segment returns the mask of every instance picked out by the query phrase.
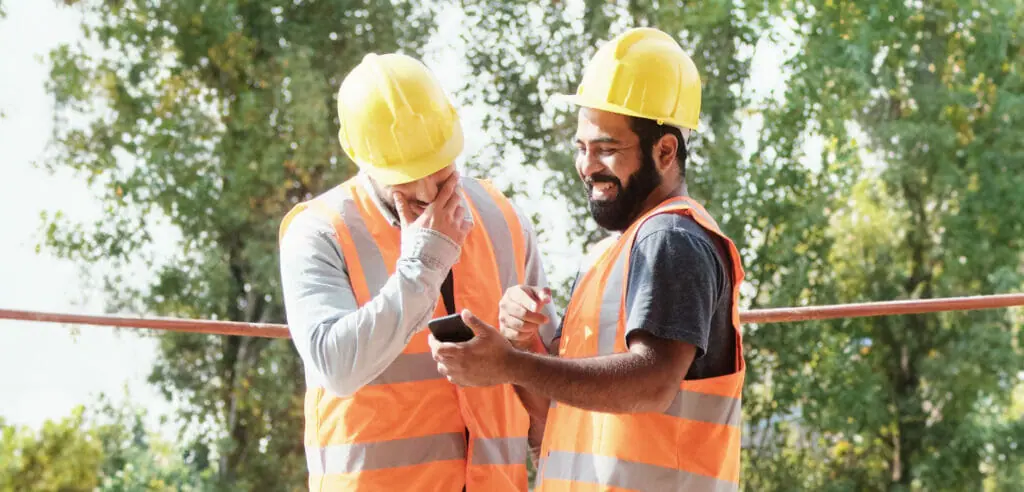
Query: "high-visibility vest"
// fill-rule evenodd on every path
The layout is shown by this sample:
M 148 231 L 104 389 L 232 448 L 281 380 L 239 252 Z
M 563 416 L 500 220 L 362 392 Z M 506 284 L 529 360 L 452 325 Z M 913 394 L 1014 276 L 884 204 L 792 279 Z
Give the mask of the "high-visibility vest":
M 743 273 L 736 247 L 721 231 L 705 209 L 690 198 L 680 197 L 667 200 L 638 220 L 619 237 L 606 243 L 607 247 L 593 255 L 597 259 L 581 276 L 566 310 L 559 351 L 560 357 L 577 358 L 627 352 L 625 337 L 626 320 L 625 305 L 630 253 L 640 226 L 655 214 L 672 213 L 689 215 L 710 233 L 722 239 L 729 249 L 733 292 L 732 322 L 736 339 L 735 371 L 730 374 L 701 380 L 683 380 L 669 409 L 662 413 L 617 414 L 588 411 L 557 403 L 550 407 L 542 446 L 538 492 L 636 490 L 649 491 L 738 491 L 740 456 L 741 393 L 745 374 L 737 299 Z
M 417 331 L 400 356 L 374 380 L 348 397 L 339 397 L 320 387 L 308 387 L 305 396 L 305 442 L 310 491 L 394 491 L 398 490 L 447 491 L 527 491 L 528 415 L 511 385 L 476 388 L 459 388 L 439 374 L 427 344 L 428 330 Z M 486 182 L 465 178 L 461 181 L 475 225 L 463 244 L 459 261 L 453 267 L 455 310 L 467 308 L 495 327 L 498 322 L 498 305 L 505 289 L 522 282 L 525 266 L 525 240 L 516 213 L 507 199 Z M 296 206 L 282 222 L 281 235 L 292 218 L 305 208 L 332 221 L 358 305 L 369 303 L 393 272 L 400 254 L 400 229 L 392 225 L 381 213 L 366 190 L 353 178 L 331 191 Z M 448 314 L 440 298 L 434 316 Z

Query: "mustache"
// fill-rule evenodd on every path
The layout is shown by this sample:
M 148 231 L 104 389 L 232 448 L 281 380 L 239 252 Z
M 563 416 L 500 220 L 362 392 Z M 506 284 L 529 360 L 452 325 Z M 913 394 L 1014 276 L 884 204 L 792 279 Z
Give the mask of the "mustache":
M 622 185 L 620 180 L 616 177 L 612 175 L 605 175 L 602 174 L 598 175 L 593 175 L 588 177 L 584 179 L 584 184 L 589 188 L 593 187 L 594 183 L 610 183 L 615 185 L 621 188 Z

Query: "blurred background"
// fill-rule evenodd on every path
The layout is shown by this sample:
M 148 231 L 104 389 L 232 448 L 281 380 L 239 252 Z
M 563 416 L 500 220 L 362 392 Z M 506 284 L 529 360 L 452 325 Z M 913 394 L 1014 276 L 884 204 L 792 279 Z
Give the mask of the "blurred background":
M 1019 0 L 789 1 L 627 1 L 175 0 L 0 0 L 0 211 L 0 308 L 283 322 L 276 249 L 277 225 L 293 203 L 326 190 L 355 172 L 338 145 L 335 94 L 342 77 L 368 52 L 399 51 L 422 58 L 458 102 L 467 138 L 462 172 L 494 180 L 536 221 L 548 273 L 562 305 L 584 247 L 600 238 L 571 165 L 575 114 L 549 102 L 550 94 L 575 90 L 584 64 L 602 42 L 630 26 L 652 25 L 676 35 L 704 76 L 702 131 L 692 140 L 689 187 L 740 247 L 747 275 L 742 306 L 756 308 L 1019 292 L 1024 288 L 1024 2 Z M 744 490 L 1024 490 L 1024 357 L 1021 308 L 744 326 L 749 371 L 744 399 Z M 305 490 L 301 364 L 289 341 L 120 330 L 5 321 L 0 326 L 0 490 Z

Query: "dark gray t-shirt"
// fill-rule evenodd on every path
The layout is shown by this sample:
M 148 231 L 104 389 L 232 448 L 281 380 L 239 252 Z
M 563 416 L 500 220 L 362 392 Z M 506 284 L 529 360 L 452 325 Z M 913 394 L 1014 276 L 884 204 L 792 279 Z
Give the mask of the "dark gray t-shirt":
M 728 251 L 726 245 L 705 230 L 690 217 L 672 213 L 655 215 L 641 226 L 631 253 L 626 299 L 626 335 L 635 330 L 642 329 L 658 337 L 689 343 L 697 347 L 697 355 L 685 379 L 703 379 L 732 373 L 735 369 L 735 333 L 731 325 L 732 287 L 731 276 L 727 267 Z M 562 336 L 560 326 L 555 337 Z

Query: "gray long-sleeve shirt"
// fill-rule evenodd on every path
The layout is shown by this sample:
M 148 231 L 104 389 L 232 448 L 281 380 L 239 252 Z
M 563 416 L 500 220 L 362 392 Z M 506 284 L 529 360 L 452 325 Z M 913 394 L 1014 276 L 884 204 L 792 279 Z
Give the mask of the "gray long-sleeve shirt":
M 435 309 L 441 284 L 460 253 L 460 248 L 446 236 L 428 229 L 403 230 L 400 256 L 394 272 L 377 295 L 361 308 L 357 304 L 344 257 L 337 242 L 333 225 L 319 215 L 306 211 L 298 214 L 291 222 L 280 243 L 280 267 L 285 308 L 292 339 L 304 363 L 307 386 L 322 387 L 340 396 L 349 396 L 377 377 L 399 356 L 414 334 L 425 327 Z M 516 209 L 525 239 L 525 284 L 543 287 L 548 285 L 531 222 Z M 380 202 L 367 177 L 362 174 L 359 179 L 382 213 L 394 227 L 401 227 L 398 218 Z M 549 304 L 543 309 L 550 321 L 540 328 L 543 342 L 549 343 L 558 323 L 555 306 Z M 340 210 L 342 194 L 329 191 L 326 198 L 331 206 Z

